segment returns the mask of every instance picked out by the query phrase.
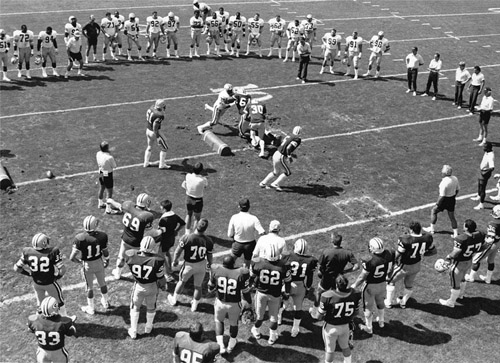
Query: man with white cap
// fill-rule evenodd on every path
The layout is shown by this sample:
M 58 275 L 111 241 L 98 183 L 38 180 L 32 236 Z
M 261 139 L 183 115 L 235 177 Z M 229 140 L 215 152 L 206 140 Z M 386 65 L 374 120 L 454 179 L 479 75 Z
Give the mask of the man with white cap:
M 273 171 L 268 174 L 258 185 L 262 188 L 270 189 L 271 187 L 280 192 L 284 190 L 280 186 L 280 184 L 283 180 L 291 175 L 291 171 L 288 163 L 292 163 L 295 156 L 294 151 L 301 145 L 301 140 L 300 136 L 302 129 L 299 125 L 293 128 L 292 135 L 287 135 L 283 140 L 277 151 L 273 155 Z M 278 177 L 273 183 L 269 184 L 274 177 Z
M 371 70 L 372 70 L 372 66 L 375 61 L 376 64 L 376 70 L 375 77 L 378 78 L 380 74 L 380 66 L 382 58 L 383 53 L 389 52 L 390 48 L 389 42 L 384 36 L 384 32 L 379 30 L 378 34 L 373 36 L 370 41 L 370 47 L 371 53 L 369 59 L 368 71 L 362 76 L 370 76 Z
M 70 72 L 73 66 L 73 64 L 76 60 L 80 66 L 78 70 L 78 76 L 86 76 L 82 73 L 83 67 L 83 60 L 81 52 L 82 46 L 81 36 L 81 32 L 77 30 L 73 34 L 70 38 L 66 40 L 67 51 L 68 57 L 68 64 L 66 72 L 64 78 L 68 78 Z
M 279 235 L 281 228 L 280 222 L 277 220 L 272 220 L 269 225 L 269 233 L 260 237 L 254 249 L 253 253 L 252 258 L 263 257 L 266 250 L 266 246 L 270 245 L 274 246 L 280 259 L 284 255 L 288 255 L 289 253 L 287 248 L 285 239 Z

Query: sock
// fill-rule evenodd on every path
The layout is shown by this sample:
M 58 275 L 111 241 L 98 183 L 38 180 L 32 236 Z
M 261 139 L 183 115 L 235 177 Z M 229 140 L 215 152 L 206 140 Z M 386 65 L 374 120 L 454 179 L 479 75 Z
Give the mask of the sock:
M 94 310 L 95 308 L 94 302 L 94 298 L 87 298 L 87 302 L 89 307 L 90 307 L 91 310 Z
M 454 228 L 456 229 L 453 229 L 453 232 L 454 236 L 458 236 L 458 229 Z
M 385 320 L 385 309 L 380 309 L 378 313 L 379 321 L 380 322 L 384 322 Z
M 456 301 L 459 296 L 460 292 L 460 290 L 451 289 L 451 293 L 449 301 L 450 300 L 454 305 L 456 302 Z
M 261 183 L 266 184 L 267 184 L 271 181 L 274 176 L 274 175 L 271 171 L 264 179 L 264 181 L 263 179 Z
M 465 293 L 466 283 L 467 282 L 461 282 L 460 285 L 459 297 L 463 297 L 464 293 Z
M 137 331 L 138 322 L 139 318 L 139 312 L 135 310 L 130 310 L 131 329 L 131 330 L 135 332 Z
M 274 181 L 276 182 L 272 183 L 279 186 L 281 182 L 283 182 L 284 179 L 286 179 L 286 175 L 283 173 Z
M 292 329 L 294 330 L 298 330 L 300 326 L 301 320 L 302 319 L 294 319 L 293 321 L 293 325 Z
M 411 289 L 406 289 L 405 287 L 404 292 L 403 299 L 402 301 L 404 306 L 406 304 L 408 300 L 411 296 L 413 292 L 413 290 Z
M 149 326 L 153 326 L 153 322 L 156 314 L 156 312 L 147 312 L 146 317 L 146 325 Z
M 395 286 L 391 285 L 387 285 L 386 292 L 386 304 L 391 306 L 394 298 L 395 290 Z
M 237 342 L 237 339 L 235 338 L 230 337 L 228 345 L 228 348 L 233 349 Z
M 151 156 L 151 151 L 146 150 L 144 156 L 144 165 L 147 165 L 149 163 Z
M 344 363 L 351 363 L 351 357 L 353 356 L 348 356 L 350 357 L 344 357 Z
M 167 155 L 165 151 L 160 151 L 160 160 L 159 164 L 160 166 L 164 166 L 165 165 L 166 155 Z
M 223 348 L 224 346 L 223 335 L 217 335 L 216 338 L 216 340 L 220 347 Z
M 373 321 L 373 316 L 371 312 L 367 311 L 364 312 L 364 313 L 366 325 L 368 329 L 372 329 L 373 325 L 372 323 Z

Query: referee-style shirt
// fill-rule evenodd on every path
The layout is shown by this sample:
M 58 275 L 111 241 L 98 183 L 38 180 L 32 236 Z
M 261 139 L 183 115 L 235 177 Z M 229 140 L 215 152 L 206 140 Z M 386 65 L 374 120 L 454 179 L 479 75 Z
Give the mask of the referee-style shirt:
M 99 169 L 99 172 L 103 173 L 106 177 L 110 172 L 111 174 L 113 171 L 117 166 L 113 156 L 107 152 L 98 151 L 96 154 L 96 158 Z
M 300 43 L 299 44 L 297 47 L 297 51 L 299 55 L 300 56 L 308 54 L 312 53 L 311 52 L 311 47 L 309 43 L 305 42 L 304 44 Z

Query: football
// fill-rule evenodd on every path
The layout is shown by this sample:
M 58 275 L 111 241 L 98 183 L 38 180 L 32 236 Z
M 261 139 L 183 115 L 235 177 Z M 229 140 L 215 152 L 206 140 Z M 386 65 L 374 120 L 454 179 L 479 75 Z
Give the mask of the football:
M 449 266 L 448 262 L 443 259 L 437 259 L 434 265 L 435 270 L 439 272 L 440 273 L 444 272 L 448 270 Z

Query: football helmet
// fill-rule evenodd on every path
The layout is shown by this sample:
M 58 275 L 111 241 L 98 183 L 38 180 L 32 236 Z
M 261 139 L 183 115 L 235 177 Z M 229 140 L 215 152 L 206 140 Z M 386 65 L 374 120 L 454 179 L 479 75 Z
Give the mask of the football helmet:
M 76 20 L 76 17 L 74 16 L 70 16 L 68 20 L 70 23 L 74 20 Z
M 149 208 L 149 207 L 151 203 L 151 198 L 146 193 L 142 193 L 137 197 L 136 202 L 136 206 L 144 208 Z
M 37 65 L 40 65 L 42 62 L 42 57 L 40 55 L 36 55 L 34 59 L 34 63 Z
M 247 92 L 245 88 L 241 87 L 237 88 L 236 89 L 235 87 L 234 92 L 241 95 L 247 95 Z
M 165 110 L 166 108 L 166 104 L 165 100 L 161 99 L 158 99 L 155 103 L 155 108 L 159 110 Z
M 500 218 L 500 205 L 496 205 L 493 209 L 491 213 L 491 216 L 496 219 Z
M 11 60 L 11 64 L 15 64 L 14 65 L 18 63 L 19 59 L 17 55 L 13 55 L 15 56 L 12 56 L 10 62 Z
M 242 310 L 241 315 L 240 317 L 241 321 L 244 325 L 248 325 L 253 324 L 256 320 L 256 315 L 252 307 L 247 307 L 243 309 Z
M 151 253 L 155 253 L 156 251 L 156 243 L 153 237 L 149 236 L 143 237 L 140 244 L 140 251 L 142 252 Z
M 43 233 L 37 233 L 32 239 L 32 247 L 37 250 L 42 250 L 49 247 L 50 241 L 48 237 Z
M 43 300 L 40 305 L 40 311 L 42 316 L 47 317 L 51 317 L 55 315 L 59 314 L 59 305 L 57 301 L 54 297 L 50 296 L 49 296 L 44 299 Z
M 173 18 L 174 17 L 174 13 L 173 12 L 169 12 L 168 15 L 169 18 Z
M 86 232 L 92 232 L 96 231 L 97 227 L 98 227 L 99 221 L 97 218 L 92 215 L 88 215 L 90 216 L 85 217 L 83 223 L 83 227 Z
M 448 261 L 444 259 L 437 259 L 434 265 L 435 270 L 441 273 L 446 271 L 449 269 L 450 265 Z
M 295 135 L 300 135 L 302 130 L 303 129 L 299 126 L 295 126 L 292 132 Z
M 230 84 L 228 83 L 224 85 L 224 90 L 226 90 L 228 92 L 232 92 L 233 90 L 233 86 Z
M 0 29 L 0 35 L 2 39 L 5 37 L 6 33 L 4 29 Z
M 223 262 L 223 266 L 230 269 L 234 268 L 235 261 L 233 256 L 229 255 L 229 256 L 224 257 Z
M 379 254 L 383 252 L 384 248 L 383 242 L 381 238 L 375 237 L 376 238 L 372 238 L 369 242 L 369 251 L 374 254 Z
M 379 37 L 383 37 L 384 36 L 384 32 L 383 31 L 379 31 L 378 34 Z
M 294 252 L 297 254 L 302 255 L 306 255 L 307 253 L 308 244 L 306 240 L 302 238 L 301 238 L 297 240 L 294 245 Z
M 263 258 L 264 258 L 269 261 L 277 261 L 281 255 L 279 254 L 277 246 L 271 243 L 272 244 L 267 245 L 264 250 L 263 253 Z
M 135 19 L 136 15 L 135 17 L 135 13 L 130 13 L 129 16 L 130 21 L 131 20 Z

